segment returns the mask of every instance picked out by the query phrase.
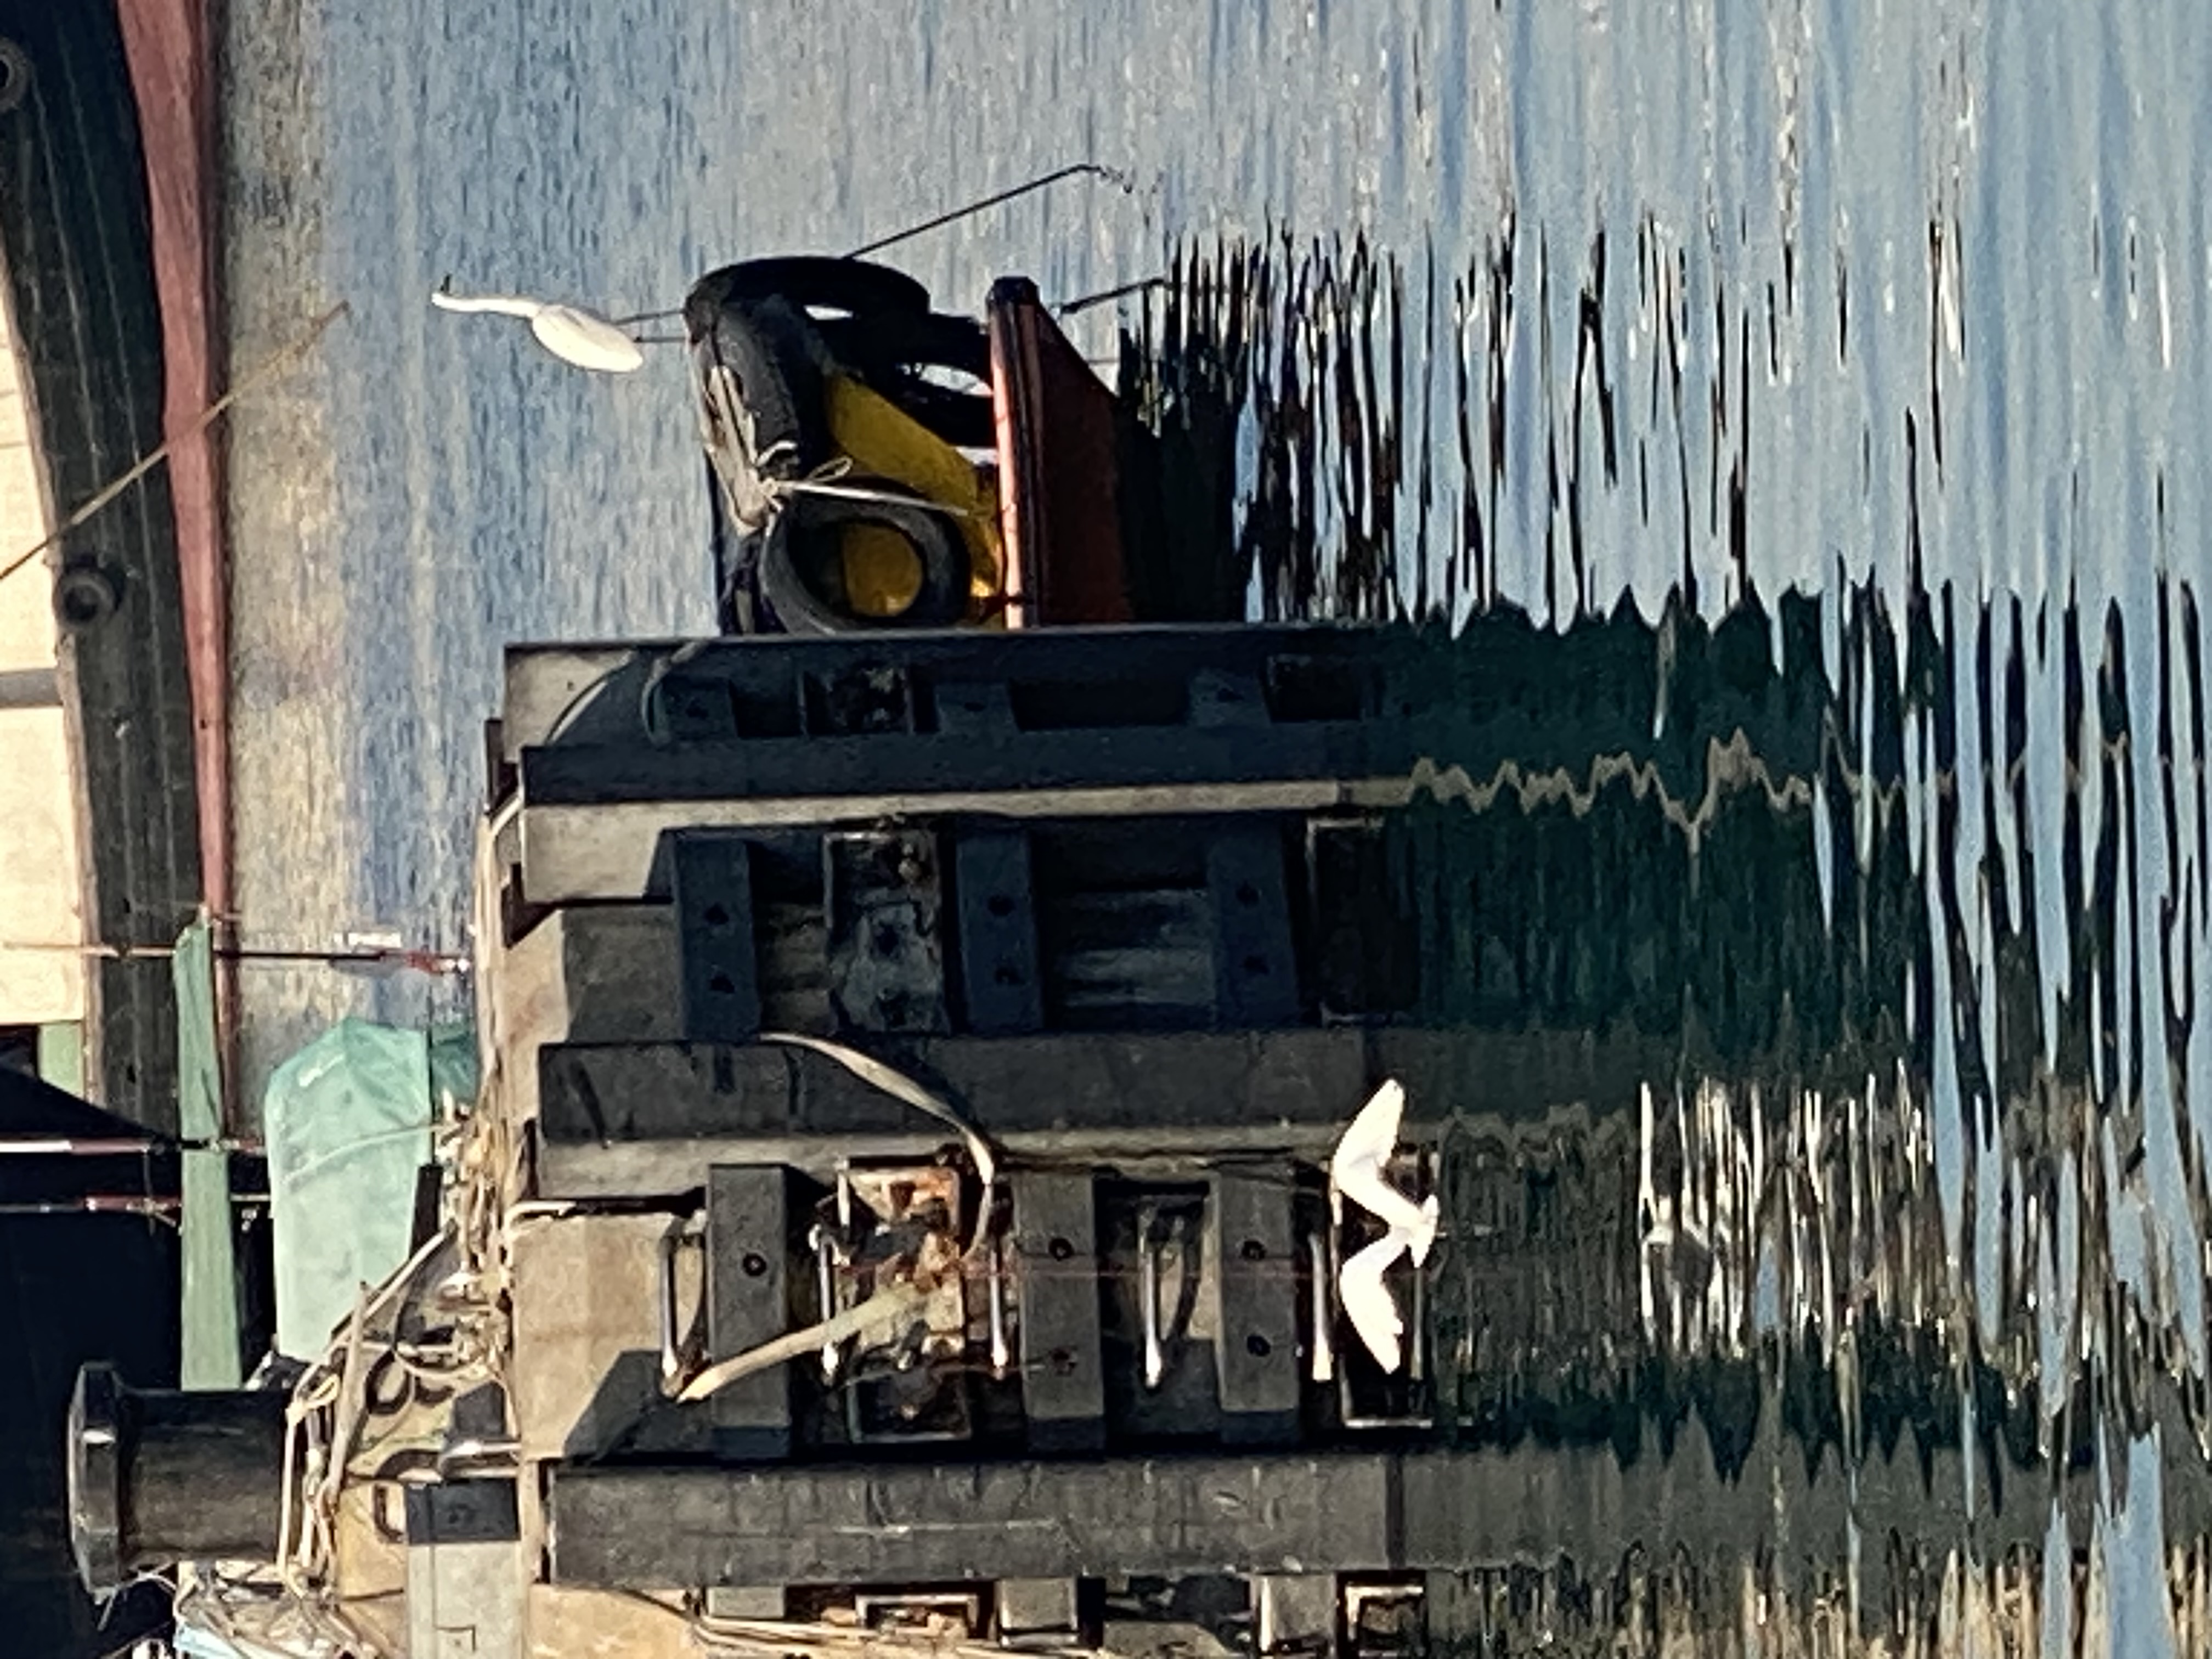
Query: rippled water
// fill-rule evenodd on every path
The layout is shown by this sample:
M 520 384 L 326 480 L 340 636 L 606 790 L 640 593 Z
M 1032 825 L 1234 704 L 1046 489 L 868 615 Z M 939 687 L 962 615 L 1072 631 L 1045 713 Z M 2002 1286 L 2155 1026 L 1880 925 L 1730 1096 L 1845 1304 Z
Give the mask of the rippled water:
M 852 246 L 1073 159 L 1126 168 L 1134 188 L 1073 183 L 901 250 L 948 304 L 1018 269 L 1062 299 L 1164 273 L 1168 287 L 1079 319 L 1080 343 L 1123 363 L 1194 523 L 1240 537 L 1254 611 L 1447 617 L 1528 672 L 1527 708 L 1484 755 L 1439 754 L 1436 799 L 1407 832 L 1449 839 L 1481 879 L 1426 897 L 1468 1019 L 1528 1045 L 1456 1159 L 1455 1247 L 1437 1288 L 1473 1433 L 1632 1458 L 1623 1486 L 1555 1484 L 1531 1566 L 1492 1587 L 1500 1645 L 1828 1652 L 1847 1623 L 1900 1651 L 2199 1653 L 2212 1630 L 2205 1304 L 2212 1084 L 2196 966 L 2211 923 L 2201 611 L 2212 392 L 2212 237 L 2198 159 L 2212 151 L 2212 17 L 2194 0 L 2130 4 L 1530 3 L 938 5 L 860 19 L 786 3 L 340 7 L 236 0 L 227 16 L 233 350 L 257 358 L 331 297 L 355 308 L 311 374 L 240 413 L 233 438 L 241 902 L 253 938 L 296 944 L 371 925 L 459 945 L 481 745 L 504 640 L 698 630 L 710 619 L 705 489 L 678 360 L 618 383 L 576 376 L 504 329 L 433 314 L 423 296 L 442 275 L 645 310 L 726 258 Z M 418 1013 L 416 990 L 286 976 L 254 981 L 263 1061 L 359 996 Z

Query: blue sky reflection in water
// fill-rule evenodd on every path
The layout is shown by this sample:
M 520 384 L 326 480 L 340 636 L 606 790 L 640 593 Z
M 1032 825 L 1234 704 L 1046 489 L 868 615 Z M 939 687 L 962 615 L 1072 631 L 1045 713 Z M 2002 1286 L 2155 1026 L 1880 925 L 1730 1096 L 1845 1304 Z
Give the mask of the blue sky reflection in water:
M 264 943 L 312 943 L 366 925 L 451 947 L 462 938 L 479 736 L 506 639 L 695 631 L 709 617 L 705 495 L 680 361 L 599 381 L 427 305 L 438 280 L 633 309 L 672 303 L 705 266 L 757 252 L 844 248 L 1075 158 L 1128 168 L 1138 190 L 1078 182 L 901 251 L 949 305 L 1011 269 L 1064 298 L 1170 270 L 1170 289 L 1081 319 L 1081 343 L 1109 356 L 1122 326 L 1146 347 L 1139 377 L 1199 495 L 1248 538 L 1256 611 L 1488 614 L 1498 652 L 1539 665 L 1563 632 L 1549 674 L 1526 754 L 1449 757 L 1423 833 L 1461 836 L 1491 880 L 1430 944 L 1462 954 L 1466 1018 L 1514 1029 L 1640 1032 L 1649 1103 L 1470 1156 L 1459 1236 L 1580 1238 L 1582 1277 L 1516 1288 L 1466 1250 L 1440 1293 L 1480 1294 L 1493 1329 L 1466 1353 L 1471 1402 L 1498 1433 L 1567 1433 L 1527 1403 L 1632 1381 L 1640 1406 L 1725 1387 L 1741 1355 L 1791 1446 L 1684 1506 L 1684 1536 L 1744 1512 L 1785 1533 L 1781 1466 L 1970 1412 L 1969 1455 L 1935 1460 L 1924 1504 L 1861 1469 L 1856 1550 L 1863 1591 L 1921 1606 L 1942 1628 L 2108 1638 L 2130 1656 L 2206 1646 L 2205 1261 L 2212 1082 L 2196 969 L 2209 923 L 2201 609 L 2212 380 L 2212 234 L 2202 181 L 2212 18 L 2201 6 L 1518 3 L 939 5 L 857 24 L 785 4 L 303 7 L 246 0 L 229 8 L 234 356 L 250 361 L 293 325 L 303 284 L 355 307 L 308 391 L 238 425 L 241 900 Z M 283 1005 L 415 1012 L 408 988 L 272 979 L 256 1046 L 265 1060 L 302 1033 Z M 2092 1570 L 2003 1553 L 2048 1533 L 2054 1485 Z M 1706 1624 L 1740 1633 L 1755 1566 L 1702 1580 Z M 1929 1558 L 1876 1567 L 1923 1527 Z M 1974 1564 L 1941 1596 L 1943 1550 Z M 2035 1443 L 2077 1454 L 2061 1483 Z M 1562 1592 L 1531 1618 L 1581 1618 Z

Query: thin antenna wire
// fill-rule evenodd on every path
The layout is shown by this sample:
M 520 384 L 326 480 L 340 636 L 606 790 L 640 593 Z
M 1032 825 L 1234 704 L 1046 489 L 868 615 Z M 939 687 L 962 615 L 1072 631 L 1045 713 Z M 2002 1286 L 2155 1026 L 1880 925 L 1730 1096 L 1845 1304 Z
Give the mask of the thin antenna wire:
M 1071 317 L 1102 304 L 1152 289 L 1167 286 L 1168 279 L 1163 276 L 1153 276 L 1064 302 L 1055 308 L 1062 317 Z
M 856 247 L 842 258 L 858 259 L 1076 175 L 1087 174 L 1107 179 L 1127 194 L 1134 194 L 1135 182 L 1122 172 L 1093 162 L 1078 162 L 939 216 L 903 230 Z

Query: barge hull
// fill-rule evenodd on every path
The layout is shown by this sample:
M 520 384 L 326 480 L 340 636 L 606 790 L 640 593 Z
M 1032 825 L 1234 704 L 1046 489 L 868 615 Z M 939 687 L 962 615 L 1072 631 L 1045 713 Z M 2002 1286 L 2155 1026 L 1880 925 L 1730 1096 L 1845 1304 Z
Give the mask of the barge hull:
M 0 115 L 0 230 L 26 386 L 50 498 L 64 515 L 162 443 L 167 374 L 145 164 L 122 29 L 114 7 L 0 0 L 0 33 L 21 51 L 26 82 Z M 195 731 L 172 476 L 159 467 L 62 541 L 60 568 L 113 600 L 62 635 L 58 654 L 79 779 L 87 933 L 100 944 L 167 949 L 198 911 L 203 878 Z M 176 1126 L 177 1043 L 169 964 L 159 957 L 96 961 L 88 982 L 88 1091 L 123 1115 L 165 1131 Z M 31 568 L 11 580 L 39 580 Z
M 203 426 L 202 416 L 219 396 L 219 316 L 212 187 L 216 167 L 215 62 L 209 9 L 194 0 L 118 0 L 118 12 L 144 147 L 154 276 L 160 302 L 165 373 L 161 416 L 174 527 L 179 592 L 192 723 L 192 766 L 198 818 L 201 896 L 220 926 L 233 918 L 228 578 L 222 531 L 221 425 Z M 228 1044 L 236 1005 L 235 960 L 223 955 L 216 959 L 217 1030 L 225 1036 L 222 1076 L 233 1075 Z

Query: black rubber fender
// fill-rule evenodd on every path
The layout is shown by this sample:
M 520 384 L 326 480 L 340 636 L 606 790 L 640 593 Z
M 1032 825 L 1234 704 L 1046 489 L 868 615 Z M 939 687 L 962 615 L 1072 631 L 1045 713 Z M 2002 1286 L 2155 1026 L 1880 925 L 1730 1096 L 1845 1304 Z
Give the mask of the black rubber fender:
M 11 39 L 0 35 L 0 114 L 9 112 L 21 106 L 29 97 L 34 79 L 32 60 L 23 48 Z
M 964 392 L 914 375 L 902 375 L 874 388 L 902 411 L 945 442 L 963 449 L 990 449 L 996 444 L 995 412 L 991 398 L 981 393 Z
M 995 442 L 994 413 L 989 392 L 991 372 L 988 338 L 982 324 L 973 318 L 936 313 L 913 314 L 878 312 L 854 317 L 823 320 L 816 325 L 834 362 L 946 442 L 960 447 L 988 448 Z M 964 389 L 926 377 L 931 368 L 969 377 L 980 389 Z
M 701 322 L 725 306 L 780 299 L 802 310 L 838 312 L 854 316 L 884 313 L 928 314 L 931 301 L 927 289 L 915 278 L 890 266 L 817 254 L 768 258 L 737 263 L 708 273 L 694 284 L 684 304 L 684 316 L 695 337 L 701 332 Z
M 752 631 L 744 624 L 750 606 L 740 599 L 747 592 L 757 561 L 757 535 L 745 531 L 732 520 L 712 456 L 703 457 L 708 502 L 708 545 L 714 580 L 718 631 L 726 635 Z
M 113 615 L 123 601 L 123 585 L 115 574 L 104 567 L 92 562 L 64 565 L 56 574 L 53 602 L 56 618 L 65 629 L 77 633 L 95 627 Z
M 969 605 L 971 570 L 967 545 L 956 522 L 893 482 L 856 475 L 837 481 L 840 489 L 861 489 L 906 500 L 867 500 L 805 493 L 794 495 L 769 526 L 760 545 L 757 575 L 760 593 L 783 627 L 792 633 L 817 635 L 951 627 L 963 620 Z M 884 524 L 902 534 L 919 556 L 922 575 L 920 590 L 907 611 L 889 618 L 853 613 L 845 599 L 836 530 L 856 523 Z
M 805 315 L 785 300 L 773 298 L 720 307 L 695 348 L 708 362 L 728 370 L 736 379 L 738 399 L 752 419 L 753 462 L 763 477 L 782 479 L 801 477 L 822 465 L 831 454 L 823 380 L 828 358 L 823 343 Z
M 991 374 L 988 338 L 983 325 L 974 318 L 933 312 L 915 313 L 881 311 L 820 321 L 817 327 L 833 358 L 865 379 L 923 368 L 939 368 L 963 374 L 988 384 Z

